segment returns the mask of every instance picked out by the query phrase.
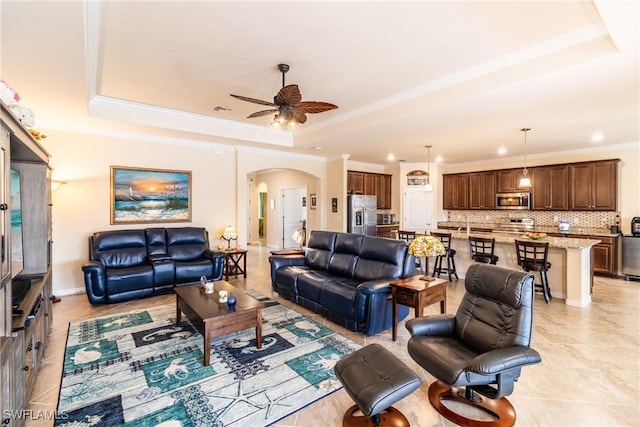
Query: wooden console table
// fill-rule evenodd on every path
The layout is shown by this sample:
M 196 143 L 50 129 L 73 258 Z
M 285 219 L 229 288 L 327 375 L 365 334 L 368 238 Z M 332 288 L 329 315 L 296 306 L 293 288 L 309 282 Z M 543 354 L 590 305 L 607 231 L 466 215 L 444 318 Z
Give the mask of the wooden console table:
M 393 317 L 392 326 L 392 340 L 396 342 L 397 336 L 398 309 L 396 305 L 400 304 L 415 308 L 415 318 L 422 317 L 424 308 L 439 301 L 442 315 L 446 312 L 446 287 L 447 279 L 436 278 L 432 281 L 419 280 L 421 276 L 414 276 L 414 277 L 398 280 L 390 283 L 392 290 L 392 313 Z

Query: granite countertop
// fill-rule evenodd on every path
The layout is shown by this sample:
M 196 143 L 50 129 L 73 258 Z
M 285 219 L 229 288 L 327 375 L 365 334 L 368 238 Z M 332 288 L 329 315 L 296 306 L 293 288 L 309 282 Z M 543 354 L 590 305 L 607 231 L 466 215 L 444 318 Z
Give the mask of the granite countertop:
M 525 238 L 522 234 L 513 233 L 491 232 L 471 232 L 467 235 L 466 228 L 460 232 L 447 229 L 438 229 L 439 232 L 450 232 L 452 239 L 462 239 L 467 240 L 468 236 L 490 238 L 495 238 L 496 243 L 514 244 L 515 240 L 533 240 Z M 550 248 L 577 249 L 581 249 L 588 248 L 597 244 L 600 243 L 600 240 L 581 238 L 551 237 L 550 236 L 539 240 L 534 240 L 540 242 L 548 242 Z
M 570 227 L 569 231 L 565 234 L 574 235 L 599 236 L 606 237 L 615 237 L 620 236 L 621 233 L 611 233 L 609 228 L 599 228 L 577 227 Z M 466 222 L 460 221 L 442 221 L 437 223 L 437 227 L 450 227 L 461 228 L 466 234 L 466 229 L 467 225 Z M 548 226 L 542 225 L 540 226 L 535 226 L 532 231 L 539 232 L 561 234 L 557 226 Z M 499 224 L 491 223 L 470 223 L 470 228 L 483 229 L 489 229 L 493 230 Z
M 399 224 L 397 221 L 396 223 L 390 224 L 377 224 L 377 226 L 378 228 L 383 227 L 395 227 L 399 226 Z

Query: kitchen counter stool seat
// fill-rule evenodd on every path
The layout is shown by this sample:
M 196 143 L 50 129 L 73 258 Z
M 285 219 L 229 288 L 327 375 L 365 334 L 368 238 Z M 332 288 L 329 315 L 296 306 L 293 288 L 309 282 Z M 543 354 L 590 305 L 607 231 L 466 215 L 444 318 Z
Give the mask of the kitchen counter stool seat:
M 524 241 L 516 240 L 515 242 L 517 257 L 517 263 L 525 272 L 539 272 L 541 280 L 541 284 L 535 284 L 536 289 L 541 289 L 546 303 L 550 303 L 551 295 L 546 272 L 551 268 L 551 263 L 547 261 L 549 244 L 548 242 L 542 242 Z
M 451 279 L 452 273 L 458 280 L 454 257 L 456 253 L 456 249 L 451 249 L 451 233 L 431 232 L 431 235 L 441 240 L 442 243 L 445 249 L 445 255 L 437 256 L 436 258 L 432 276 L 440 277 L 440 273 L 447 273 L 449 282 Z M 443 267 L 443 260 L 446 260 L 446 267 Z

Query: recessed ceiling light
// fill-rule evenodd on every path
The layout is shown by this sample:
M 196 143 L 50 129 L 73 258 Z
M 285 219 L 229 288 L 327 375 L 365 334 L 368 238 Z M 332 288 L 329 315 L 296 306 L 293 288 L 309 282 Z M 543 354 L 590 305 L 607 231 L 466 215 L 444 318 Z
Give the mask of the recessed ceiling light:
M 395 158 L 396 157 L 392 154 L 390 154 L 387 156 L 387 160 L 389 161 L 393 161 Z
M 507 152 L 506 148 L 502 147 L 500 147 L 497 152 L 499 155 L 503 155 L 507 153 Z
M 437 156 L 435 160 L 437 162 L 442 162 L 443 160 L 444 159 L 440 156 Z
M 601 133 L 594 133 L 591 139 L 592 142 L 601 142 L 604 138 L 603 134 Z
M 226 112 L 231 111 L 231 108 L 226 107 L 222 106 L 217 106 L 213 108 L 213 111 L 220 112 Z

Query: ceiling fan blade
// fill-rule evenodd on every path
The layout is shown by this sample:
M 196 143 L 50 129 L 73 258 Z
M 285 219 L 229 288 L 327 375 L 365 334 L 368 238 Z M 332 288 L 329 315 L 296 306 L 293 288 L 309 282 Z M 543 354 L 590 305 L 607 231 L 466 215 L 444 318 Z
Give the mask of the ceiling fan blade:
M 231 96 L 238 99 L 249 102 L 262 105 L 271 106 L 275 107 L 277 105 L 271 102 L 260 100 L 253 98 L 238 95 L 230 94 L 230 96 Z
M 292 110 L 293 109 L 307 113 L 319 113 L 339 108 L 335 105 L 330 103 L 324 102 L 308 101 L 306 102 L 300 102 L 292 106 Z
M 307 120 L 305 113 L 299 110 L 292 110 L 294 118 L 298 124 L 304 124 Z
M 281 106 L 289 106 L 297 104 L 301 102 L 302 96 L 297 85 L 288 85 L 282 88 L 274 98 L 274 104 Z
M 265 110 L 253 113 L 250 115 L 246 117 L 248 118 L 252 118 L 259 117 L 271 114 L 279 111 L 279 109 L 268 109 L 270 110 Z

